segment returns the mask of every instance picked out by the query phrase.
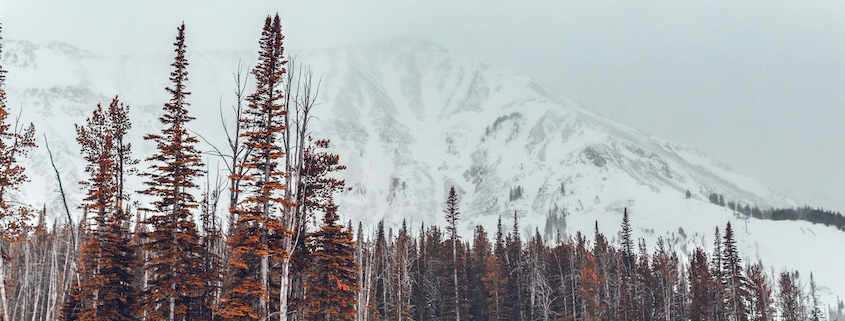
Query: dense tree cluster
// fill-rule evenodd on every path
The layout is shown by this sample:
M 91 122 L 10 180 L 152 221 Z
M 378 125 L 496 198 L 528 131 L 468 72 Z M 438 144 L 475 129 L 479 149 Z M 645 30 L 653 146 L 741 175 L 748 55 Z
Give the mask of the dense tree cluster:
M 422 225 L 415 231 L 404 223 L 397 232 L 380 222 L 374 233 L 365 233 L 362 224 L 342 223 L 334 196 L 349 189 L 336 175 L 346 168 L 330 150 L 330 141 L 311 139 L 307 127 L 316 92 L 309 72 L 294 71 L 285 56 L 279 15 L 266 18 L 260 41 L 259 62 L 251 71 L 256 81 L 255 92 L 247 96 L 238 76 L 234 128 L 225 128 L 230 150 L 213 149 L 226 164 L 228 175 L 212 184 L 202 158 L 198 137 L 190 131 L 187 48 L 184 23 L 177 30 L 168 97 L 159 115 L 160 131 L 144 136 L 157 147 L 140 174 L 146 185 L 139 193 L 147 204 L 133 207 L 125 183 L 141 163 L 133 157 L 127 135 L 130 128 L 129 107 L 115 97 L 107 107 L 98 104 L 83 124 L 76 125 L 76 139 L 86 165 L 80 224 L 74 225 L 70 207 L 65 206 L 66 221 L 48 226 L 46 208 L 36 211 L 13 200 L 14 193 L 27 178 L 19 162 L 34 145 L 34 126 L 11 126 L 5 104 L 4 71 L 0 67 L 0 307 L 4 320 L 555 320 L 814 320 L 841 315 L 843 306 L 826 311 L 820 305 L 814 278 L 805 287 L 796 273 L 768 274 L 760 263 L 742 262 L 730 223 L 724 228 L 724 237 L 717 228 L 712 253 L 698 247 L 689 258 L 659 240 L 651 253 L 643 240 L 635 241 L 627 208 L 622 213 L 619 245 L 613 244 L 596 227 L 593 237 L 560 235 L 568 212 L 556 207 L 549 210 L 544 237 L 538 231 L 522 236 L 517 212 L 507 228 L 500 219 L 491 238 L 484 226 L 474 226 L 472 239 L 460 238 L 460 189 L 450 188 L 444 202 L 445 228 Z M 218 204 L 225 191 L 228 186 L 228 225 L 218 220 Z M 522 198 L 522 186 L 511 189 L 511 199 Z M 63 200 L 61 176 L 53 163 Z
M 845 230 L 845 217 L 841 213 L 820 208 L 812 208 L 808 206 L 793 208 L 760 209 L 759 207 L 728 200 L 726 203 L 723 194 L 711 193 L 709 199 L 711 203 L 729 208 L 738 214 L 742 214 L 759 219 L 776 220 L 795 220 L 807 221 L 812 223 L 823 224 L 826 226 L 833 226 L 841 230 Z
M 626 212 L 621 229 L 622 240 L 619 246 L 611 245 L 603 234 L 597 232 L 590 240 L 580 233 L 571 238 L 544 239 L 537 231 L 523 243 L 516 218 L 509 232 L 503 231 L 501 220 L 492 241 L 483 226 L 476 226 L 473 240 L 464 242 L 453 238 L 451 232 L 435 226 L 420 229 L 415 238 L 404 224 L 393 239 L 384 237 L 395 233 L 379 225 L 373 238 L 360 241 L 359 261 L 363 263 L 362 290 L 359 320 L 454 320 L 458 319 L 475 320 L 812 320 L 823 311 L 814 293 L 814 285 L 807 289 L 798 284 L 797 274 L 784 272 L 777 275 L 769 275 L 759 263 L 742 262 L 730 223 L 725 228 L 723 236 L 717 231 L 716 251 L 709 254 L 702 248 L 695 249 L 687 264 L 660 239 L 653 253 L 648 252 L 642 240 L 635 247 Z

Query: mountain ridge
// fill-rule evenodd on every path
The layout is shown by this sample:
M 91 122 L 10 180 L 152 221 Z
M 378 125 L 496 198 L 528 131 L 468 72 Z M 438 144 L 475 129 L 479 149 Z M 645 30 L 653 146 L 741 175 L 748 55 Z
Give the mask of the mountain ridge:
M 728 168 L 694 148 L 654 138 L 590 110 L 523 75 L 454 57 L 437 45 L 411 39 L 298 54 L 298 61 L 307 63 L 321 79 L 321 90 L 313 130 L 315 137 L 331 139 L 334 150 L 349 169 L 342 175 L 353 189 L 338 199 L 343 220 L 363 221 L 368 227 L 383 219 L 389 226 L 398 226 L 405 219 L 413 226 L 442 223 L 442 203 L 450 186 L 459 190 L 462 212 L 461 234 L 468 235 L 476 223 L 491 229 L 498 218 L 520 217 L 520 224 L 529 234 L 544 229 L 549 211 L 562 215 L 565 223 L 555 226 L 564 236 L 593 229 L 596 224 L 614 240 L 623 208 L 629 208 L 635 232 L 652 246 L 659 237 L 683 255 L 696 246 L 709 247 L 713 228 L 730 221 L 738 227 L 750 223 L 750 231 L 737 238 L 746 262 L 765 259 L 775 268 L 811 270 L 835 292 L 845 293 L 845 281 L 836 280 L 837 270 L 823 268 L 822 258 L 796 259 L 779 252 L 783 249 L 845 240 L 841 231 L 804 222 L 741 221 L 731 210 L 709 203 L 707 195 L 717 192 L 734 201 L 762 207 L 796 206 L 795 202 Z M 145 159 L 152 149 L 140 136 L 158 130 L 156 117 L 165 98 L 169 54 L 113 57 L 62 55 L 68 48 L 35 45 L 16 47 L 14 42 L 5 42 L 3 62 L 8 71 L 9 106 L 24 108 L 24 118 L 37 120 L 36 131 L 47 134 L 74 209 L 81 198 L 76 183 L 82 178 L 82 163 L 72 136 L 73 122 L 80 123 L 97 103 L 106 103 L 117 94 L 130 105 L 136 158 Z M 255 59 L 246 51 L 195 53 L 188 49 L 191 114 L 198 118 L 190 128 L 218 145 L 224 143 L 219 117 L 232 104 L 232 75 L 239 63 L 246 68 Z M 34 205 L 46 203 L 51 213 L 61 213 L 54 175 L 42 147 L 30 156 L 32 181 L 19 198 Z M 215 172 L 215 158 L 206 161 Z M 130 185 L 140 186 L 137 176 Z M 693 198 L 684 198 L 687 189 Z

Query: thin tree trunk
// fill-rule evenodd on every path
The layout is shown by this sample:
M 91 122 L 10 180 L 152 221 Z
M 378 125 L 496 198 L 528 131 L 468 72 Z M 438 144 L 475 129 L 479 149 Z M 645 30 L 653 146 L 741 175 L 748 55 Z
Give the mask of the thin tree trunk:
M 457 260 L 456 247 L 457 243 L 456 228 L 453 223 L 452 229 L 453 233 L 452 238 L 453 266 L 454 264 L 453 271 L 454 288 L 455 306 L 455 313 L 456 321 L 460 321 L 460 311 L 458 283 L 457 272 L 458 267 Z
M 8 309 L 7 290 L 6 292 L 5 282 L 6 278 L 5 271 L 5 263 L 2 252 L 2 240 L 0 240 L 0 298 L 2 306 L 3 316 L 4 320 L 9 320 Z

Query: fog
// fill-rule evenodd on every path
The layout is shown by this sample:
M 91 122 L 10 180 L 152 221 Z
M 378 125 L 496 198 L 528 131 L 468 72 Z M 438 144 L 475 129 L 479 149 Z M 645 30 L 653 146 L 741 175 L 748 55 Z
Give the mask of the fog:
M 845 211 L 845 40 L 845 2 L 840 0 L 794 1 L 770 0 L 729 1 L 725 0 L 657 1 L 418 1 L 242 1 L 84 1 L 0 0 L 0 17 L 4 37 L 39 42 L 60 41 L 104 55 L 168 51 L 177 25 L 184 21 L 189 27 L 189 45 L 196 50 L 257 50 L 257 40 L 264 16 L 278 12 L 282 16 L 288 49 L 305 50 L 366 43 L 404 35 L 422 36 L 461 56 L 523 73 L 604 115 L 658 137 L 699 148 L 738 171 L 751 176 L 802 203 Z

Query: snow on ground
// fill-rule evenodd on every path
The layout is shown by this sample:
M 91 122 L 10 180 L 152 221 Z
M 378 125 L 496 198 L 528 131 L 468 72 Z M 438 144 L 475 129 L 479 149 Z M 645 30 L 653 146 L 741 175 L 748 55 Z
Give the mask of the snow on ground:
M 624 206 L 631 210 L 634 233 L 652 246 L 663 236 L 682 256 L 698 246 L 712 247 L 714 229 L 732 221 L 745 262 L 761 261 L 777 270 L 798 269 L 805 278 L 812 270 L 828 299 L 845 292 L 845 278 L 838 277 L 845 255 L 835 244 L 845 244 L 845 232 L 804 222 L 748 221 L 748 228 L 727 209 L 708 203 L 707 196 L 713 192 L 725 195 L 726 199 L 759 206 L 795 206 L 794 202 L 746 176 L 736 173 L 696 150 L 657 139 L 598 114 L 548 90 L 527 77 L 506 70 L 465 61 L 422 39 L 399 39 L 368 45 L 301 53 L 298 60 L 309 65 L 322 80 L 318 110 L 313 126 L 315 138 L 329 138 L 348 169 L 343 176 L 354 190 L 339 199 L 343 220 L 363 221 L 369 229 L 381 219 L 394 228 L 406 219 L 415 229 L 421 224 L 444 224 L 442 204 L 450 185 L 460 191 L 465 236 L 471 235 L 472 225 L 481 224 L 492 231 L 500 215 L 507 226 L 516 210 L 528 236 L 537 228 L 543 233 L 546 214 L 555 207 L 567 210 L 566 231 L 570 236 L 579 230 L 590 237 L 596 220 L 604 234 L 615 240 Z M 82 177 L 82 164 L 73 135 L 73 123 L 80 123 L 98 102 L 107 103 L 115 94 L 132 107 L 134 144 L 137 158 L 149 156 L 152 147 L 139 137 L 156 130 L 159 107 L 168 97 L 165 91 L 171 54 L 102 57 L 62 44 L 39 45 L 23 41 L 5 42 L 3 64 L 8 70 L 9 106 L 24 108 L 24 120 L 34 121 L 39 132 L 47 134 L 72 200 L 82 198 L 77 183 Z M 219 115 L 227 114 L 233 102 L 232 72 L 252 64 L 256 51 L 194 52 L 188 49 L 191 114 L 197 117 L 191 128 L 220 147 L 225 143 Z M 32 182 L 20 198 L 34 204 L 46 203 L 57 214 L 59 206 L 52 169 L 42 147 L 30 157 Z M 524 192 L 521 198 L 510 199 L 510 191 L 519 188 Z M 216 160 L 208 159 L 211 170 L 216 170 Z M 694 199 L 683 198 L 688 189 Z M 140 179 L 129 183 L 140 187 Z

